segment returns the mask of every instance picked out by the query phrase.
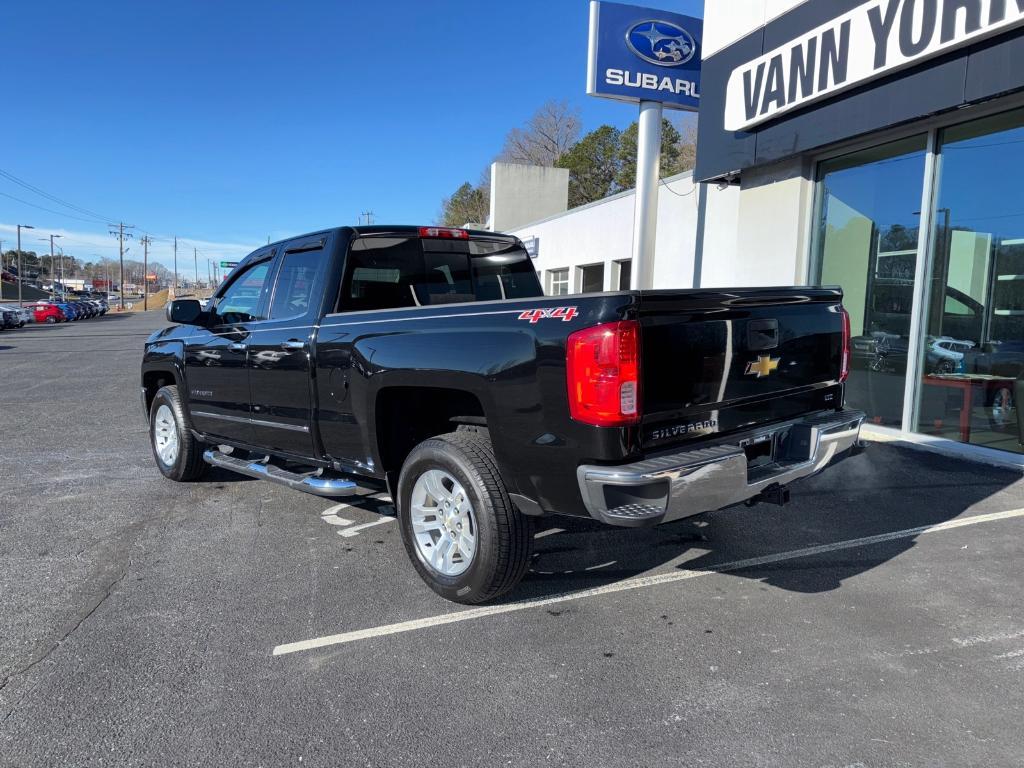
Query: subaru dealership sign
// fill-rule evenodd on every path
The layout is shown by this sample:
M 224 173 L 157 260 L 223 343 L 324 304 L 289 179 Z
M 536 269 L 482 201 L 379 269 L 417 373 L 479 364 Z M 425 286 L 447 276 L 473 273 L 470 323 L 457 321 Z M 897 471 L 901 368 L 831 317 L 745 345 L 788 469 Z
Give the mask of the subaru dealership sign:
M 631 102 L 657 101 L 671 108 L 695 111 L 699 108 L 701 45 L 703 22 L 697 18 L 642 7 L 592 0 L 590 8 L 590 26 L 587 94 Z

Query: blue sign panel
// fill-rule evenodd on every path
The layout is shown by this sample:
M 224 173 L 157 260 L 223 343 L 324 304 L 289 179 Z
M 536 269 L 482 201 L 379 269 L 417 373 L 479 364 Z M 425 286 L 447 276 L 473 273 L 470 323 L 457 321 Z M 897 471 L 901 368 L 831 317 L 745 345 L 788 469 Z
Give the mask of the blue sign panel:
M 665 107 L 694 111 L 699 108 L 700 92 L 701 43 L 704 21 L 693 17 L 642 7 L 592 0 L 590 10 L 590 29 L 587 94 L 631 102 L 648 101 L 662 102 Z

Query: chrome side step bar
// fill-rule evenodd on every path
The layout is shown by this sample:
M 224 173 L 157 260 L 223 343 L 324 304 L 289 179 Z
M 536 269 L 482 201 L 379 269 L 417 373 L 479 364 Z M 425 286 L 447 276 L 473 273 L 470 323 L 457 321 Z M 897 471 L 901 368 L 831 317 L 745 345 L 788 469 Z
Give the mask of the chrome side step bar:
M 204 452 L 203 459 L 208 464 L 251 477 L 270 481 L 297 490 L 324 497 L 338 497 L 351 495 L 357 492 L 360 487 L 354 481 L 327 475 L 323 475 L 318 472 L 306 474 L 291 472 L 271 464 L 237 458 L 216 450 L 211 449 Z

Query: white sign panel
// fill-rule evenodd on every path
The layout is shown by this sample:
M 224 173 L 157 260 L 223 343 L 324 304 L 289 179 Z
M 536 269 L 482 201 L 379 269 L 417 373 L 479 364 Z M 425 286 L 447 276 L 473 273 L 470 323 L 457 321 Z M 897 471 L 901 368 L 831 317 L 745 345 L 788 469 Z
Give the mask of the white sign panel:
M 743 131 L 794 109 L 826 98 L 866 82 L 1024 23 L 1024 0 L 872 0 L 733 71 L 727 86 L 724 126 L 729 131 Z

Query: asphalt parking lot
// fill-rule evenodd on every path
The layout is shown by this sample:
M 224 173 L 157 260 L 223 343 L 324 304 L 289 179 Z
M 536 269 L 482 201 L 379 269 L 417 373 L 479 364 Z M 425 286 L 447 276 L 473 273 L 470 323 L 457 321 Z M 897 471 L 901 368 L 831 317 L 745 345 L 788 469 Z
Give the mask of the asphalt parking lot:
M 136 392 L 142 340 L 164 320 L 153 312 L 0 333 L 0 764 L 7 766 L 147 765 L 460 766 L 498 765 L 647 766 L 1018 766 L 1024 764 L 1024 488 L 1020 474 L 881 444 L 797 488 L 790 506 L 733 509 L 649 531 L 616 530 L 552 519 L 539 532 L 532 572 L 511 598 L 477 610 L 446 603 L 423 586 L 405 555 L 385 497 L 366 498 L 347 506 L 218 471 L 188 487 L 164 480 L 153 466 Z

